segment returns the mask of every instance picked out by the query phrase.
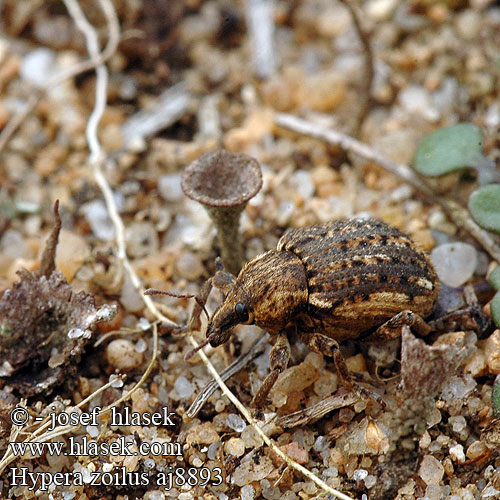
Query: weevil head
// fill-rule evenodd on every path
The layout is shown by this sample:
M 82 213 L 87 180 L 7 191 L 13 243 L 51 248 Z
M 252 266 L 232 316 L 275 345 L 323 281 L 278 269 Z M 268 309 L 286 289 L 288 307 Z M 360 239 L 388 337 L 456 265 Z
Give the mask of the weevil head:
M 230 338 L 233 328 L 238 324 L 254 324 L 271 333 L 277 333 L 285 327 L 299 310 L 307 306 L 307 282 L 304 268 L 297 256 L 288 252 L 280 251 L 271 251 L 255 258 L 245 265 L 227 294 L 224 301 L 214 313 L 207 327 L 207 339 L 210 338 L 210 343 L 214 348 L 224 343 Z

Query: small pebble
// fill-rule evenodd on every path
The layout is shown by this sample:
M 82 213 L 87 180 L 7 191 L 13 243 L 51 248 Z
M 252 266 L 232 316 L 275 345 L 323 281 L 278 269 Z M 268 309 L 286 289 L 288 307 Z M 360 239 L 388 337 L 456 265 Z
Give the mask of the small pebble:
M 459 287 L 468 281 L 472 276 L 476 267 L 477 261 L 477 251 L 473 246 L 466 243 L 456 242 L 447 244 L 440 245 L 432 250 L 430 257 L 440 280 L 445 284 L 451 287 Z
M 189 380 L 184 376 L 180 375 L 176 380 L 174 384 L 174 388 L 181 399 L 189 398 L 194 392 L 193 386 Z
M 227 417 L 226 422 L 227 426 L 236 431 L 237 432 L 241 432 L 245 429 L 247 425 L 245 421 L 239 415 L 235 414 L 229 414 Z
M 23 80 L 37 87 L 41 88 L 53 77 L 56 70 L 56 64 L 55 53 L 51 50 L 43 47 L 34 50 L 25 55 L 20 68 L 20 75 Z
M 82 209 L 85 217 L 90 226 L 93 233 L 98 239 L 105 241 L 113 239 L 115 234 L 115 229 L 108 215 L 107 209 L 104 202 L 101 200 L 94 200 L 82 206 Z
M 238 457 L 242 456 L 245 452 L 245 443 L 242 438 L 232 437 L 224 444 L 224 449 L 225 453 Z
M 151 223 L 143 222 L 135 222 L 127 226 L 125 234 L 128 254 L 133 258 L 145 257 L 158 251 L 160 245 L 158 235 L 154 227 Z
M 172 203 L 177 203 L 183 200 L 185 196 L 181 188 L 181 174 L 168 174 L 160 177 L 158 181 L 158 190 L 161 197 L 165 200 Z
M 255 498 L 256 492 L 254 487 L 250 485 L 246 485 L 241 488 L 240 495 L 241 500 L 254 500 Z
M 208 445 L 220 441 L 220 438 L 215 428 L 211 422 L 206 422 L 196 426 L 188 430 L 186 437 L 186 443 L 190 445 L 191 444 L 206 444 Z
M 451 458 L 454 462 L 463 463 L 465 460 L 465 455 L 464 450 L 462 445 L 458 444 L 449 448 L 449 453 Z
M 280 447 L 281 450 L 292 459 L 301 465 L 307 464 L 309 460 L 309 456 L 307 451 L 295 441 L 294 441 L 286 445 Z M 281 463 L 281 459 L 278 459 L 280 463 Z
M 182 277 L 188 280 L 193 281 L 197 279 L 203 274 L 205 270 L 203 265 L 201 261 L 198 256 L 193 253 L 188 251 L 184 251 L 176 260 L 175 265 L 177 273 Z
M 488 456 L 490 453 L 490 451 L 486 444 L 481 441 L 473 441 L 469 446 L 466 451 L 466 455 L 469 460 L 476 460 L 482 457 Z
M 431 455 L 425 455 L 422 460 L 419 469 L 418 474 L 426 484 L 436 484 L 440 482 L 443 477 L 444 473 L 444 469 L 440 461 Z
M 500 330 L 496 329 L 486 340 L 484 344 L 484 353 L 489 372 L 496 375 L 500 373 Z
M 142 365 L 143 357 L 142 353 L 137 352 L 134 345 L 130 340 L 124 339 L 115 339 L 106 347 L 106 357 L 111 366 L 121 371 L 127 371 L 135 369 Z

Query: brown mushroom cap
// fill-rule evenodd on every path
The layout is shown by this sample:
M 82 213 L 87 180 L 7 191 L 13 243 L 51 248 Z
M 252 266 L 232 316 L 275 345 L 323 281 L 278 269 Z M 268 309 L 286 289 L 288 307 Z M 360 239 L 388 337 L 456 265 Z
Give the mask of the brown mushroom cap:
M 204 205 L 212 207 L 236 207 L 244 204 L 258 192 L 262 185 L 262 174 L 258 161 L 248 155 L 230 152 L 226 150 L 217 150 L 219 151 L 204 154 L 185 168 L 182 174 L 181 187 L 186 196 Z

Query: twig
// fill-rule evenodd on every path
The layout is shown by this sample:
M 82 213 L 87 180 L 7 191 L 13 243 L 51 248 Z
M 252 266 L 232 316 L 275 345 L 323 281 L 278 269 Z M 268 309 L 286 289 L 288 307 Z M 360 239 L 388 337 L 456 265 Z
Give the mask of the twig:
M 23 108 L 14 115 L 9 121 L 0 134 L 0 152 L 2 151 L 12 136 L 17 130 L 24 120 L 32 111 L 46 92 L 67 80 L 92 69 L 105 62 L 114 54 L 117 48 L 119 40 L 119 33 L 118 22 L 116 17 L 110 9 L 106 7 L 109 11 L 105 11 L 108 23 L 109 33 L 108 43 L 103 51 L 97 58 L 93 58 L 79 63 L 67 69 L 60 71 L 45 84 L 35 95 L 31 95 Z
M 225 381 L 229 379 L 263 352 L 267 343 L 269 338 L 268 334 L 262 334 L 259 338 L 246 353 L 241 355 L 229 366 L 220 373 L 221 380 Z M 205 403 L 215 391 L 219 387 L 214 379 L 205 386 L 201 392 L 198 395 L 185 414 L 190 418 L 194 418 L 201 409 Z
M 307 469 L 293 460 L 275 445 L 258 424 L 245 407 L 238 399 L 228 388 L 220 376 L 203 351 L 198 351 L 199 355 L 218 384 L 224 394 L 233 404 L 237 408 L 247 421 L 255 430 L 266 444 L 283 460 L 291 467 L 301 473 L 316 484 L 326 492 L 342 500 L 352 500 L 352 498 L 339 491 L 332 488 Z M 189 339 L 194 348 L 198 348 L 198 343 L 191 335 Z
M 339 392 L 309 407 L 277 418 L 276 423 L 281 427 L 286 427 L 290 428 L 305 424 L 313 420 L 318 419 L 333 410 L 347 406 L 355 403 L 360 399 L 351 391 L 348 392 L 341 390 Z
M 144 289 L 126 254 L 125 233 L 124 225 L 118 212 L 112 191 L 102 170 L 105 157 L 97 136 L 97 128 L 106 104 L 106 93 L 108 77 L 107 69 L 102 63 L 96 66 L 97 79 L 96 84 L 96 100 L 94 109 L 87 124 L 86 133 L 90 151 L 89 161 L 93 169 L 94 177 L 103 194 L 110 218 L 116 231 L 117 256 L 127 272 L 135 289 L 142 297 L 149 310 L 156 309 L 150 297 L 143 294 Z M 76 0 L 65 0 L 68 10 L 79 28 L 84 34 L 86 38 L 88 51 L 94 61 L 100 60 L 97 34 L 93 26 L 89 24 Z M 118 21 L 113 7 L 110 0 L 99 0 L 106 15 L 107 20 L 110 26 L 110 38 L 114 32 L 118 38 Z M 178 326 L 172 321 L 161 314 L 163 322 L 170 326 Z
M 285 113 L 276 113 L 275 120 L 278 125 L 304 135 L 310 136 L 340 147 L 381 166 L 410 184 L 425 195 L 433 202 L 440 205 L 457 226 L 462 227 L 471 234 L 496 261 L 500 262 L 500 247 L 491 234 L 484 230 L 474 222 L 466 210 L 455 202 L 446 198 L 436 196 L 430 186 L 413 171 L 409 166 L 398 163 L 384 156 L 368 145 L 339 132 Z
M 365 62 L 365 74 L 362 83 L 361 93 L 359 96 L 360 105 L 360 110 L 355 123 L 353 135 L 358 136 L 360 135 L 362 125 L 369 111 L 371 99 L 371 92 L 374 76 L 374 61 L 372 49 L 368 33 L 363 29 L 357 9 L 352 5 L 351 0 L 340 0 L 346 7 L 349 11 L 356 31 L 362 45 Z
M 246 0 L 246 15 L 248 30 L 252 45 L 252 54 L 254 71 L 257 76 L 264 79 L 271 77 L 275 73 L 277 64 L 273 40 L 274 36 L 274 8 L 275 4 L 274 0 Z
M 149 108 L 138 112 L 126 120 L 122 125 L 123 141 L 126 148 L 130 146 L 137 138 L 142 140 L 155 133 L 171 125 L 183 115 L 188 108 L 190 97 L 185 84 L 181 82 L 168 89 L 156 98 Z

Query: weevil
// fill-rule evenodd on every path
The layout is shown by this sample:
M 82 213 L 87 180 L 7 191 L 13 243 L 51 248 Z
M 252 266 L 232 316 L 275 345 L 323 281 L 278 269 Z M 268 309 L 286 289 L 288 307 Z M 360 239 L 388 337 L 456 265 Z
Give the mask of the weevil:
M 230 340 L 233 328 L 239 324 L 254 324 L 270 333 L 275 340 L 270 356 L 271 371 L 252 400 L 252 407 L 261 407 L 280 373 L 287 367 L 291 353 L 289 337 L 294 330 L 311 350 L 333 358 L 341 383 L 363 397 L 374 399 L 383 404 L 380 397 L 359 386 L 351 376 L 339 348 L 339 343 L 350 338 L 358 342 L 383 342 L 400 336 L 402 325 L 408 325 L 420 336 L 428 334 L 432 329 L 424 320 L 433 310 L 439 294 L 439 281 L 428 256 L 407 236 L 395 228 L 379 220 L 351 218 L 287 231 L 278 242 L 277 248 L 256 257 L 245 265 L 236 278 L 224 271 L 220 264 L 215 275 L 203 289 L 190 325 L 197 323 L 212 284 L 223 291 L 224 300 L 209 319 L 204 343 L 188 354 L 188 358 L 204 345 L 219 346 Z

